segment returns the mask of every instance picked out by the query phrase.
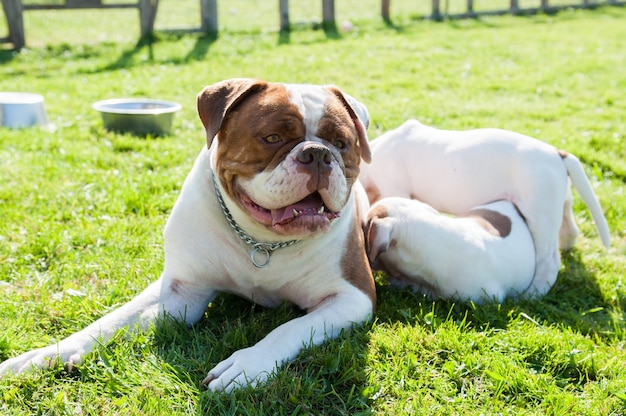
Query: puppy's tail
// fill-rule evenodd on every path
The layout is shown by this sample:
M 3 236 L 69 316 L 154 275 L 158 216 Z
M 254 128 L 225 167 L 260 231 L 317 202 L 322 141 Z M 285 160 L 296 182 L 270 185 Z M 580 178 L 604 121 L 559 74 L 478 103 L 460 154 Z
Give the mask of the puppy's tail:
M 579 194 L 589 210 L 597 228 L 604 247 L 609 248 L 611 244 L 609 228 L 601 206 L 594 192 L 590 182 L 586 175 L 580 162 L 576 156 L 560 151 L 563 162 L 574 187 Z

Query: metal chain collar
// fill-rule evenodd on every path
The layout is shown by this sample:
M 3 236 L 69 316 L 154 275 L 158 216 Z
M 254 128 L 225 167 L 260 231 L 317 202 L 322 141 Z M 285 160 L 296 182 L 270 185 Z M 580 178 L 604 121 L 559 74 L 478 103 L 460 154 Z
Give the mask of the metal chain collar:
M 236 222 L 226 206 L 218 186 L 217 179 L 214 170 L 211 168 L 212 177 L 216 196 L 221 209 L 229 224 L 239 238 L 244 242 L 252 247 L 250 254 L 251 262 L 258 268 L 264 268 L 269 264 L 271 255 L 273 251 L 293 245 L 299 242 L 301 240 L 291 240 L 283 242 L 270 243 L 266 242 L 258 242 L 244 232 L 244 231 Z M 260 257 L 259 261 L 256 257 Z

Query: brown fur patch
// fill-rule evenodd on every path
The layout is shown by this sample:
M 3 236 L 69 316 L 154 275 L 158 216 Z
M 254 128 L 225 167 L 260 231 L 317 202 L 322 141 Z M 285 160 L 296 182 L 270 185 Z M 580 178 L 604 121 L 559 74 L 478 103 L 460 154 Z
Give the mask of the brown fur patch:
M 234 181 L 236 177 L 251 178 L 265 170 L 274 168 L 290 150 L 304 139 L 306 130 L 304 125 L 303 118 L 296 106 L 289 101 L 289 93 L 283 85 L 277 84 L 269 84 L 264 90 L 248 95 L 238 103 L 236 107 L 232 108 L 223 121 L 217 137 L 220 143 L 217 153 L 217 172 L 228 193 L 234 198 Z M 277 135 L 280 140 L 275 143 L 269 143 L 264 139 L 273 135 Z
M 387 210 L 385 206 L 381 205 L 378 205 L 374 207 L 368 212 L 368 217 L 371 218 L 387 218 L 389 215 Z
M 511 233 L 512 224 L 510 218 L 498 212 L 487 209 L 476 209 L 465 215 L 463 217 L 474 219 L 478 224 L 488 232 L 494 235 L 503 238 L 507 237 Z
M 364 217 L 367 213 L 359 213 L 357 208 L 355 208 L 355 219 L 352 225 L 352 229 L 347 238 L 342 255 L 341 266 L 343 276 L 352 284 L 368 296 L 372 302 L 374 310 L 376 306 L 376 293 L 374 280 L 365 249 L 365 239 L 362 227 L 360 227 L 358 219 Z
M 356 127 L 355 122 L 347 108 L 345 102 L 336 95 L 330 95 L 325 105 L 324 114 L 319 123 L 317 132 L 315 132 L 316 136 L 326 141 L 332 146 L 341 154 L 345 168 L 345 175 L 350 184 L 354 183 L 358 176 L 361 157 L 361 149 L 359 143 L 359 133 Z M 345 147 L 338 147 L 339 143 Z
M 223 121 L 230 109 L 236 106 L 237 102 L 243 99 L 249 94 L 262 90 L 267 87 L 268 82 L 251 79 L 239 78 L 224 81 L 214 84 L 203 89 L 197 96 L 197 108 L 199 116 L 205 128 L 207 135 L 207 144 L 209 148 L 212 141 L 217 133 L 220 129 Z
M 557 151 L 560 157 L 563 159 L 567 158 L 569 155 L 570 154 L 566 151 L 561 149 L 557 149 Z
M 236 177 L 250 178 L 263 171 L 274 169 L 295 146 L 305 140 L 307 133 L 303 118 L 297 106 L 291 102 L 289 92 L 284 85 L 269 83 L 238 96 L 230 108 L 224 110 L 224 116 L 217 134 L 220 145 L 217 151 L 217 172 L 226 192 L 234 198 L 235 194 L 234 183 Z M 351 117 L 343 102 L 335 95 L 329 94 L 324 113 L 316 132 L 309 132 L 327 141 L 333 147 L 339 139 L 346 143 L 344 148 L 332 148 L 332 153 L 341 160 L 344 166 L 345 175 L 350 186 L 356 181 L 359 173 L 360 155 L 358 143 L 359 135 Z M 273 135 L 278 136 L 279 140 L 274 143 L 269 143 L 263 139 Z M 203 95 L 202 108 L 210 106 L 209 96 Z M 203 122 L 207 119 L 211 119 L 210 115 L 202 114 Z M 318 180 L 324 181 L 323 174 Z M 324 186 L 323 182 L 315 187 Z M 219 103 L 224 99 L 218 98 Z
M 344 108 L 348 113 L 356 130 L 358 139 L 355 145 L 359 148 L 360 157 L 367 163 L 371 163 L 371 151 L 366 131 L 369 124 L 369 120 L 362 120 L 368 125 L 364 125 L 358 117 L 343 93 L 339 88 L 332 86 L 326 88 L 338 98 Z

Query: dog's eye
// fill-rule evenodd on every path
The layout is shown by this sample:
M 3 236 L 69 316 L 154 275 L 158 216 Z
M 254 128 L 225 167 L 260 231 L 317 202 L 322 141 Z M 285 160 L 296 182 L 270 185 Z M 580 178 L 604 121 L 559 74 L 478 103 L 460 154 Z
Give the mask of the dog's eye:
M 280 140 L 280 139 L 279 135 L 275 134 L 272 134 L 263 138 L 264 141 L 269 144 L 274 144 L 279 142 Z
M 345 141 L 340 139 L 335 139 L 337 140 L 334 140 L 333 144 L 336 148 L 340 149 L 344 149 L 347 145 Z

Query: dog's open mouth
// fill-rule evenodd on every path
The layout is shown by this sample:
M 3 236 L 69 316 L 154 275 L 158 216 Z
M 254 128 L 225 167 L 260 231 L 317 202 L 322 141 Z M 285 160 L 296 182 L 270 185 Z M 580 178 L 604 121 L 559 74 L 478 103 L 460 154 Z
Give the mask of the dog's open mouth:
M 293 204 L 277 209 L 267 209 L 257 204 L 244 194 L 239 194 L 240 201 L 253 218 L 263 224 L 282 234 L 301 234 L 318 231 L 325 231 L 333 220 L 339 217 L 340 213 L 330 211 L 326 206 L 321 196 L 318 192 L 314 192 L 303 199 Z

